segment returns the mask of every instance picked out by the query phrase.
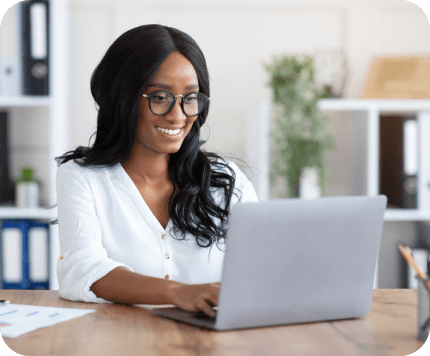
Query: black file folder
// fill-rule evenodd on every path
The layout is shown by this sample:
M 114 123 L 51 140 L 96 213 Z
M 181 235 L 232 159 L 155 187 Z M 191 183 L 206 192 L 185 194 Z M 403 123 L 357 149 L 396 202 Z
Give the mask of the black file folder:
M 23 49 L 23 91 L 25 95 L 49 95 L 49 79 L 50 75 L 49 64 L 49 44 L 50 40 L 49 31 L 49 1 L 45 0 L 32 0 L 25 1 L 22 11 Z
M 418 150 L 418 129 L 416 117 L 412 116 L 398 116 L 382 115 L 380 118 L 380 194 L 386 195 L 388 200 L 388 208 L 417 209 L 417 204 Z
M 13 184 L 10 178 L 9 158 L 8 141 L 8 116 L 7 112 L 0 112 L 0 205 L 12 204 L 14 200 L 15 196 L 15 192 Z

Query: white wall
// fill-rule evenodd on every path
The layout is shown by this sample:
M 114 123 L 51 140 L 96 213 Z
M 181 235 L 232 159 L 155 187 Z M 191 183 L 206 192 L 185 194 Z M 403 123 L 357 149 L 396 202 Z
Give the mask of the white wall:
M 190 34 L 199 44 L 206 56 L 211 78 L 211 109 L 208 120 L 211 135 L 206 148 L 224 154 L 231 154 L 244 159 L 246 142 L 245 135 L 247 108 L 253 101 L 270 100 L 271 93 L 266 84 L 268 77 L 262 65 L 276 54 L 289 53 L 312 53 L 320 48 L 343 48 L 347 54 L 350 73 L 347 90 L 347 97 L 358 97 L 370 59 L 377 54 L 425 53 L 430 51 L 430 28 L 424 13 L 414 4 L 401 0 L 368 0 L 286 1 L 257 1 L 235 0 L 226 1 L 194 0 L 156 2 L 144 0 L 71 0 L 71 44 L 71 98 L 72 118 L 71 147 L 88 144 L 89 137 L 96 129 L 96 115 L 89 88 L 90 75 L 108 47 L 119 35 L 129 29 L 143 24 L 158 23 L 178 28 Z M 203 136 L 208 135 L 207 129 Z

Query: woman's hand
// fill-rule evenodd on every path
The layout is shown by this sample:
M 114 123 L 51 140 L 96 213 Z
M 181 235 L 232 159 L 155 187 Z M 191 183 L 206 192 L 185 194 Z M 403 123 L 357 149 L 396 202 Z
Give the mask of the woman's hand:
M 200 284 L 191 285 L 182 283 L 174 283 L 169 289 L 169 296 L 171 303 L 184 310 L 194 312 L 202 311 L 202 312 L 211 317 L 215 317 L 217 313 L 211 308 L 218 305 L 218 300 L 220 285 L 219 281 L 218 283 Z

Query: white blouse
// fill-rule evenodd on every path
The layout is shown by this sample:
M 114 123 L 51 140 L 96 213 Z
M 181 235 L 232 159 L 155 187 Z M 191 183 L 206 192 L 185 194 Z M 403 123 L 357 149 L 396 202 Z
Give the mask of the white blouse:
M 57 274 L 59 282 L 59 295 L 67 300 L 105 303 L 109 301 L 97 297 L 90 289 L 91 285 L 112 270 L 120 266 L 125 267 L 132 271 L 148 276 L 170 279 L 189 284 L 219 282 L 221 278 L 225 245 L 220 243 L 221 252 L 215 244 L 210 249 L 198 247 L 194 236 L 188 234 L 185 241 L 176 239 L 170 220 L 165 230 L 145 202 L 138 189 L 121 164 L 108 168 L 82 167 L 71 160 L 58 167 L 56 177 L 57 200 L 60 246 L 60 255 L 57 261 Z M 231 207 L 237 202 L 257 201 L 257 196 L 251 183 L 233 162 L 228 161 L 236 174 L 236 186 L 241 192 L 241 197 L 232 196 Z M 222 203 L 223 196 L 212 193 L 218 203 Z

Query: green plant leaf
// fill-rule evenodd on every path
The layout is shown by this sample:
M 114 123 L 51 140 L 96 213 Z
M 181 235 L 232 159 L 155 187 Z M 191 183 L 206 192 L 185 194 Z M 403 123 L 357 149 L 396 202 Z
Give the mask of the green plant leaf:
M 315 82 L 315 76 L 312 56 L 274 56 L 271 63 L 263 65 L 271 77 L 268 83 L 273 92 L 273 100 L 274 106 L 273 117 L 275 126 L 270 135 L 273 142 L 272 157 L 272 169 L 270 173 L 271 181 L 275 181 L 279 176 L 286 180 L 286 190 L 289 197 L 292 193 L 299 180 L 301 170 L 306 166 L 319 167 L 319 183 L 323 194 L 326 186 L 329 169 L 325 151 L 335 148 L 334 139 L 328 128 L 329 118 L 318 109 L 318 101 L 327 95 L 326 89 L 318 87 Z

